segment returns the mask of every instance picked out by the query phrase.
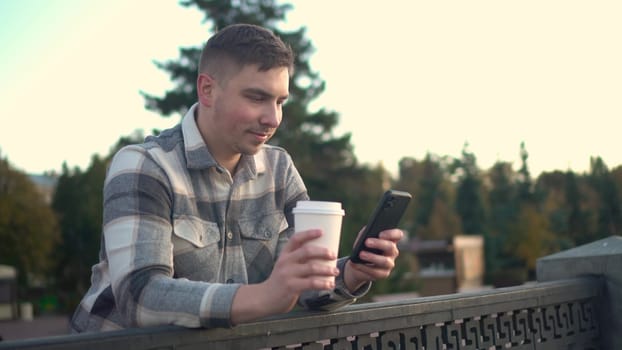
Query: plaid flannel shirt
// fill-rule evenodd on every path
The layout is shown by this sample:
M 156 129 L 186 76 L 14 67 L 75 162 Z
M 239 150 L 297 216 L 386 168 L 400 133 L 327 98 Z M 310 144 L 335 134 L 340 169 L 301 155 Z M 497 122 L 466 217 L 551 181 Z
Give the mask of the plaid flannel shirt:
M 230 312 L 233 298 L 240 285 L 261 282 L 268 278 L 281 249 L 294 231 L 292 210 L 298 200 L 308 200 L 306 189 L 289 155 L 281 148 L 266 145 L 254 156 L 242 156 L 234 177 L 213 159 L 200 134 L 195 121 L 196 103 L 184 117 L 181 123 L 155 137 L 148 137 L 143 144 L 127 146 L 116 154 L 108 170 L 104 186 L 104 221 L 99 263 L 93 266 L 91 286 L 73 315 L 71 326 L 74 332 L 97 331 L 168 324 L 190 327 L 231 327 Z M 336 279 L 336 288 L 331 291 L 311 291 L 303 293 L 298 303 L 312 309 L 331 309 L 351 303 L 369 290 L 370 282 L 353 294 L 346 288 L 341 274 Z M 343 271 L 346 259 L 338 259 L 338 266 Z

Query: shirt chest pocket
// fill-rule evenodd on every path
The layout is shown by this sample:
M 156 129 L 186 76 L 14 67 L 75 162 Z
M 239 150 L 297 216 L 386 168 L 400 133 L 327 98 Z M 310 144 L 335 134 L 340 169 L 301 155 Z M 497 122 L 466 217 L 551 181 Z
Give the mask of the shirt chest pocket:
M 280 233 L 289 228 L 284 214 L 280 211 L 276 211 L 251 217 L 244 217 L 239 220 L 239 227 L 242 240 L 241 243 L 245 258 L 248 264 L 253 263 L 267 267 L 265 268 L 271 271 L 271 263 L 276 257 Z
M 220 241 L 220 231 L 216 222 L 209 222 L 193 216 L 181 216 L 173 220 L 173 235 L 174 253 L 180 253 L 195 248 L 203 248 L 215 244 Z
M 239 226 L 241 235 L 243 239 L 260 240 L 264 241 L 268 240 L 277 239 L 280 232 L 284 231 L 288 226 L 285 216 L 281 211 L 274 211 L 276 212 L 267 213 L 252 217 L 244 217 L 239 220 Z

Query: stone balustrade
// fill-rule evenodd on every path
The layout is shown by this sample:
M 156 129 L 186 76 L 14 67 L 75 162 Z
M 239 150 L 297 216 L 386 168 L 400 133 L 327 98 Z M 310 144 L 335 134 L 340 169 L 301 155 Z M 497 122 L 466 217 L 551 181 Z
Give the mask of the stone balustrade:
M 226 329 L 187 329 L 170 326 L 33 339 L 0 343 L 0 349 L 131 349 L 142 350 L 185 349 L 365 349 L 423 349 L 427 350 L 462 349 L 622 349 L 622 341 L 617 335 L 622 333 L 622 237 L 615 236 L 540 259 L 537 267 L 538 281 L 518 286 L 475 292 L 416 298 L 398 301 L 355 304 L 333 312 L 296 311 L 288 314 Z

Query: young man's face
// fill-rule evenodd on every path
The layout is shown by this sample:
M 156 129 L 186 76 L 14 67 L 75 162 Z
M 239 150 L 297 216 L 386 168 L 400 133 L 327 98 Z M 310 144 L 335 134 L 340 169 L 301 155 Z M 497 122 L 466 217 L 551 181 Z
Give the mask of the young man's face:
M 243 154 L 250 155 L 255 154 L 265 142 L 269 140 L 276 131 L 282 119 L 282 106 L 288 96 L 289 74 L 287 67 L 274 68 L 267 71 L 259 71 L 256 65 L 249 65 L 228 77 L 225 81 L 215 81 L 212 92 L 212 105 L 208 115 L 207 136 L 208 147 L 218 161 Z

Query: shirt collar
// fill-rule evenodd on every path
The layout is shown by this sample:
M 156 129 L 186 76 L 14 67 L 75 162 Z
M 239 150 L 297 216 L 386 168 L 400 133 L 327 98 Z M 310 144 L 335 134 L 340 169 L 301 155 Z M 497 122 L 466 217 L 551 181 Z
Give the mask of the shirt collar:
M 183 118 L 181 124 L 182 132 L 184 140 L 185 153 L 187 162 L 187 167 L 193 169 L 201 169 L 218 166 L 218 164 L 210 152 L 199 131 L 195 118 L 198 108 L 198 103 L 195 103 L 186 113 Z M 238 166 L 238 172 L 243 169 L 247 169 L 253 177 L 265 171 L 265 146 L 258 153 L 252 156 L 243 155 Z

